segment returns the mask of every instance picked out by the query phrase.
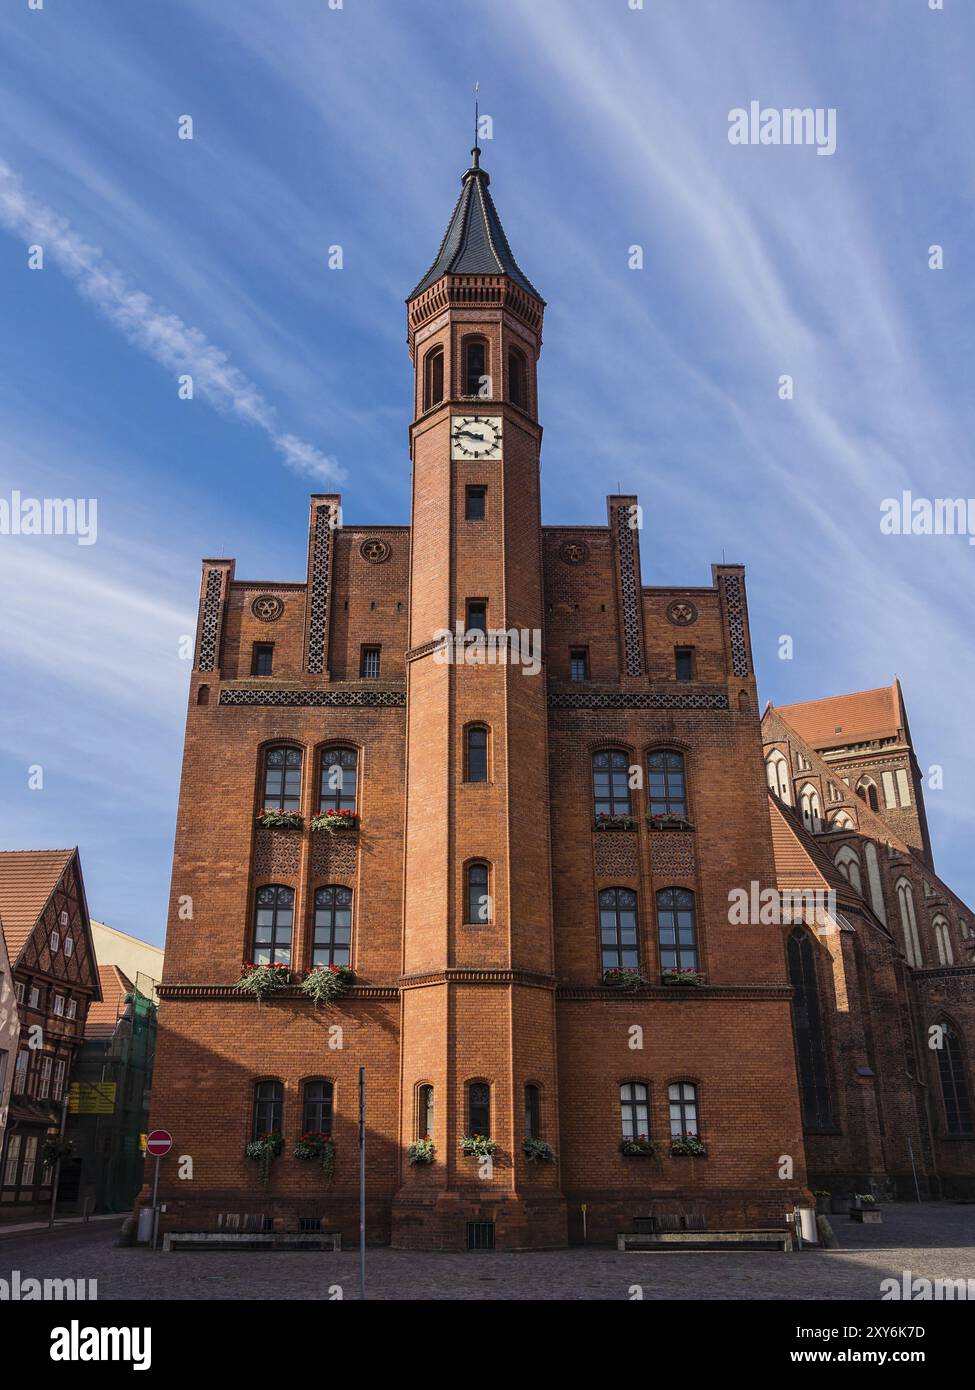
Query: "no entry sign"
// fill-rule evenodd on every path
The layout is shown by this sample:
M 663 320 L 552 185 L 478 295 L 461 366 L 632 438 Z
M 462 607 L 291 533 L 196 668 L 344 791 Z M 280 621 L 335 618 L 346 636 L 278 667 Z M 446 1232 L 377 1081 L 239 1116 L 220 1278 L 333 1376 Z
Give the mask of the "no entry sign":
M 173 1141 L 171 1134 L 164 1129 L 155 1129 L 148 1134 L 146 1142 L 147 1154 L 158 1157 L 164 1156 L 172 1149 Z

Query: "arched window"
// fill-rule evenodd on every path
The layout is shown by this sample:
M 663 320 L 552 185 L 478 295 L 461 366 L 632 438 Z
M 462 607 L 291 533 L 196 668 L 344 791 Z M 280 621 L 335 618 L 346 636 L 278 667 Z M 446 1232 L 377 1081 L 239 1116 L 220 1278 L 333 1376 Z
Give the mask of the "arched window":
M 292 941 L 294 892 L 292 888 L 281 885 L 267 885 L 258 888 L 255 895 L 255 909 L 252 959 L 254 964 L 290 966 Z
M 465 781 L 475 783 L 488 782 L 488 728 L 483 725 L 472 725 L 467 728 L 465 750 Z
M 489 893 L 489 865 L 482 860 L 469 864 L 466 870 L 465 919 L 466 924 L 481 924 L 491 921 L 491 903 Z
M 939 914 L 933 919 L 933 927 L 940 965 L 954 965 L 953 950 L 950 937 L 949 923 L 945 917 Z
M 687 1082 L 677 1082 L 668 1086 L 668 1094 L 670 1129 L 671 1138 L 692 1137 L 699 1137 L 699 1125 L 697 1089 L 695 1084 Z
M 876 783 L 869 776 L 863 776 L 857 783 L 855 788 L 857 795 L 869 805 L 872 810 L 879 811 L 879 797 Z
M 620 1085 L 620 1103 L 622 1136 L 623 1140 L 650 1139 L 649 1101 L 649 1089 L 647 1084 L 639 1082 L 627 1082 Z
M 444 351 L 442 346 L 437 346 L 429 351 L 424 360 L 424 385 L 423 410 L 429 409 L 443 400 L 444 392 Z
M 418 1088 L 417 1099 L 417 1116 L 416 1135 L 418 1139 L 432 1138 L 434 1130 L 434 1086 L 425 1083 Z
M 767 781 L 770 789 L 780 800 L 787 804 L 791 804 L 789 766 L 784 756 L 777 750 L 773 750 L 766 759 Z
M 599 893 L 599 909 L 602 964 L 604 970 L 616 968 L 639 968 L 639 958 L 637 923 L 637 894 L 631 890 L 624 888 L 608 888 Z
M 923 963 L 917 927 L 913 891 L 908 879 L 902 878 L 895 883 L 908 963 L 915 967 L 920 967 Z
M 512 404 L 522 409 L 527 409 L 527 378 L 526 361 L 523 353 L 517 349 L 511 348 L 508 354 L 508 397 Z
M 527 1084 L 525 1088 L 525 1138 L 536 1139 L 541 1138 L 540 1111 L 540 1088 L 533 1084 Z
M 833 814 L 830 818 L 829 824 L 831 829 L 836 830 L 843 830 L 855 828 L 852 819 L 847 811 L 842 810 Z
M 329 885 L 317 889 L 314 898 L 314 929 L 312 959 L 312 966 L 349 966 L 351 957 L 351 932 L 353 895 L 351 889 L 337 885 Z
M 265 755 L 265 766 L 263 800 L 263 808 L 285 811 L 296 811 L 300 809 L 302 759 L 302 752 L 299 748 L 282 746 L 268 749 Z
M 629 815 L 631 811 L 629 783 L 629 758 L 624 752 L 613 750 L 606 750 L 593 753 L 592 764 L 594 811 L 596 817 L 607 815 Z
M 324 749 L 321 756 L 319 810 L 356 812 L 357 808 L 358 752 L 354 748 L 333 747 Z
M 864 850 L 871 905 L 878 918 L 886 925 L 887 918 L 876 845 L 872 842 L 868 842 Z
M 323 1079 L 305 1081 L 303 1089 L 303 1132 L 331 1135 L 333 1124 L 333 1083 Z
M 487 379 L 488 375 L 488 356 L 487 343 L 483 338 L 472 338 L 464 339 L 463 350 L 464 365 L 463 369 L 464 395 L 471 397 L 491 394 L 490 383 Z
M 280 1081 L 267 1080 L 256 1083 L 254 1090 L 254 1101 L 252 1138 L 256 1139 L 268 1133 L 280 1132 L 282 1128 L 284 1089 Z
M 692 891 L 681 888 L 671 887 L 659 891 L 656 896 L 661 969 L 665 971 L 673 969 L 685 969 L 698 970 L 698 953 L 696 939 L 696 927 L 695 898 Z
M 964 1135 L 973 1133 L 972 1113 L 964 1058 L 959 1038 L 950 1025 L 945 1025 L 942 1034 L 942 1046 L 937 1050 L 939 1070 L 947 1133 L 951 1135 Z
M 845 844 L 837 853 L 834 861 L 838 870 L 857 892 L 862 893 L 862 878 L 859 858 L 855 851 L 849 846 Z
M 683 754 L 672 750 L 658 750 L 650 753 L 648 760 L 649 809 L 652 816 L 667 815 L 686 817 L 687 813 L 686 783 Z
M 208 684 L 203 684 L 198 688 L 197 697 L 197 705 L 204 706 L 209 704 L 210 694 L 210 688 Z
M 491 1125 L 490 1086 L 484 1082 L 470 1082 L 468 1086 L 468 1134 L 490 1137 Z
M 807 1129 L 831 1128 L 833 1122 L 828 1077 L 828 1069 L 816 968 L 816 949 L 807 930 L 798 927 L 789 937 L 787 950 L 790 981 L 793 987 L 792 1014 L 803 1123 Z
M 822 818 L 821 805 L 817 789 L 811 784 L 807 783 L 800 790 L 799 803 L 803 824 L 810 833 L 819 834 L 822 828 Z

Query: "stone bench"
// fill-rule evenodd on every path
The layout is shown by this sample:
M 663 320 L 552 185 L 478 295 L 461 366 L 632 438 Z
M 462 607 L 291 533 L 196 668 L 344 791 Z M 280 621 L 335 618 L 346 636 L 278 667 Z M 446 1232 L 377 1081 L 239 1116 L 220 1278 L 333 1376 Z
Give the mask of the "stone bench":
M 244 1250 L 248 1251 L 263 1250 L 292 1251 L 341 1250 L 341 1233 L 240 1232 L 219 1231 L 215 1232 L 170 1232 L 163 1236 L 162 1251 L 179 1250 Z
M 794 1247 L 792 1232 L 784 1230 L 719 1231 L 686 1230 L 651 1233 L 621 1233 L 617 1235 L 617 1250 L 623 1251 L 684 1250 L 739 1250 L 743 1248 L 760 1248 L 792 1251 Z

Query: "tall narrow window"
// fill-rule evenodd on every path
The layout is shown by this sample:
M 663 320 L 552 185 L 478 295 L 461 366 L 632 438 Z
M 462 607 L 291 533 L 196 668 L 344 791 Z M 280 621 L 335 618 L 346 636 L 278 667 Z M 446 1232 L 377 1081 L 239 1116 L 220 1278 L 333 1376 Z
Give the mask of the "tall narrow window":
M 312 958 L 312 966 L 349 966 L 351 957 L 351 933 L 353 894 L 350 889 L 336 884 L 316 889 L 314 903 L 314 932 Z
M 849 846 L 843 846 L 837 853 L 834 861 L 839 871 L 857 892 L 862 893 L 863 889 L 860 860 L 856 852 Z
M 294 889 L 279 885 L 269 885 L 258 888 L 256 893 L 252 959 L 254 964 L 290 966 L 293 924 Z
M 273 659 L 274 643 L 255 643 L 253 646 L 251 674 L 257 676 L 271 676 L 273 668 Z
M 585 681 L 589 679 L 589 671 L 588 650 L 584 648 L 570 649 L 570 679 L 574 681 Z
M 658 750 L 650 753 L 648 760 L 649 809 L 652 816 L 669 815 L 685 818 L 687 814 L 687 800 L 684 755 L 672 750 Z
M 905 953 L 909 964 L 917 968 L 923 965 L 920 943 L 917 929 L 913 890 L 909 881 L 901 877 L 896 884 L 896 890 L 905 945 Z
M 812 784 L 807 783 L 801 789 L 799 795 L 799 804 L 802 820 L 805 827 L 811 834 L 819 834 L 822 828 L 822 815 L 821 804 L 818 791 Z
M 444 392 L 444 352 L 442 347 L 435 347 L 426 356 L 424 360 L 424 394 L 423 409 L 429 409 L 443 400 Z
M 321 756 L 319 810 L 356 812 L 357 806 L 358 754 L 354 748 L 325 748 Z
M 253 1138 L 256 1139 L 267 1133 L 280 1132 L 282 1127 L 284 1091 L 283 1085 L 280 1081 L 269 1080 L 256 1083 L 254 1090 Z
M 527 409 L 527 382 L 526 363 L 524 355 L 518 349 L 511 349 L 508 354 L 508 396 L 511 403 L 522 409 Z
M 476 725 L 468 728 L 466 734 L 466 758 L 465 781 L 473 783 L 488 782 L 488 730 L 486 726 Z
M 623 1140 L 634 1140 L 650 1138 L 649 1099 L 648 1086 L 644 1083 L 631 1082 L 620 1085 L 620 1103 L 622 1136 Z
M 671 1138 L 688 1136 L 698 1137 L 699 1133 L 699 1125 L 697 1091 L 696 1085 L 686 1082 L 672 1083 L 668 1088 L 669 1115 Z
M 62 1099 L 63 1095 L 66 1072 L 66 1061 L 62 1057 L 55 1060 L 54 1069 L 54 1073 L 52 1085 L 52 1098 L 56 1100 Z
M 331 1135 L 333 1123 L 333 1082 L 321 1079 L 315 1079 L 305 1082 L 303 1090 L 303 1131 Z
M 596 817 L 624 815 L 631 814 L 629 779 L 629 757 L 621 751 L 607 750 L 595 753 L 592 758 L 594 813 Z
M 534 1139 L 540 1138 L 540 1088 L 536 1085 L 530 1084 L 525 1086 L 525 1138 Z
M 363 646 L 361 650 L 360 673 L 361 677 L 367 679 L 374 679 L 380 676 L 380 646 Z
M 490 387 L 487 377 L 487 345 L 482 339 L 469 339 L 465 341 L 464 382 L 464 395 L 471 396 L 490 395 Z
M 969 1091 L 961 1046 L 958 1038 L 951 1026 L 945 1026 L 942 1035 L 942 1046 L 937 1051 L 941 1086 L 947 1132 L 951 1135 L 964 1135 L 973 1133 L 973 1125 Z
M 268 749 L 265 757 L 264 808 L 298 812 L 300 807 L 302 751 L 288 746 Z
M 675 679 L 679 681 L 691 681 L 694 677 L 693 649 L 688 647 L 677 647 L 675 651 Z
M 827 1061 L 815 960 L 815 948 L 807 930 L 798 927 L 789 937 L 787 950 L 790 981 L 793 987 L 792 1015 L 803 1124 L 808 1129 L 824 1129 L 833 1126 Z
M 490 1093 L 490 1088 L 487 1083 L 479 1082 L 470 1082 L 468 1089 L 468 1134 L 489 1137 L 491 1132 Z
M 486 513 L 486 486 L 468 486 L 465 492 L 465 519 L 469 521 L 484 521 Z
M 876 784 L 870 777 L 863 777 L 858 782 L 855 789 L 857 794 L 875 811 L 879 811 L 879 796 Z
M 665 971 L 676 969 L 698 970 L 698 954 L 696 936 L 695 898 L 693 892 L 684 888 L 671 887 L 659 891 L 656 897 L 661 969 Z
M 19 1162 L 22 1136 L 14 1131 L 8 1133 L 5 1168 L 3 1178 L 5 1186 L 13 1187 L 17 1185 L 17 1173 Z
M 491 907 L 488 889 L 489 877 L 489 868 L 486 862 L 476 862 L 469 865 L 466 871 L 466 889 L 465 918 L 466 924 L 480 924 L 491 921 Z
M 631 890 L 624 888 L 610 888 L 599 892 L 599 905 L 602 969 L 627 968 L 635 969 L 639 967 L 639 955 L 637 921 L 637 894 Z
M 466 610 L 466 629 L 468 633 L 485 633 L 487 625 L 487 601 L 482 599 L 472 599 L 467 601 Z
M 433 1138 L 434 1128 L 434 1087 L 428 1084 L 419 1086 L 418 1096 L 417 1139 Z
M 953 965 L 953 951 L 951 942 L 948 922 L 943 916 L 937 915 L 933 922 L 933 926 L 940 965 Z

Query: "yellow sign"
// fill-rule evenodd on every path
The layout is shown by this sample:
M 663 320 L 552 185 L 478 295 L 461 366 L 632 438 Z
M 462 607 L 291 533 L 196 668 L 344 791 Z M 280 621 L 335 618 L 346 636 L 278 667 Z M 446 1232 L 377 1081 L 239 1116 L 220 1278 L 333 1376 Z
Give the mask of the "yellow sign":
M 93 1082 L 77 1081 L 71 1083 L 69 1090 L 69 1114 L 113 1114 L 115 1107 L 117 1086 L 116 1082 Z
M 139 1149 L 141 1154 L 145 1155 L 147 1146 L 147 1133 L 140 1133 L 139 1138 Z

